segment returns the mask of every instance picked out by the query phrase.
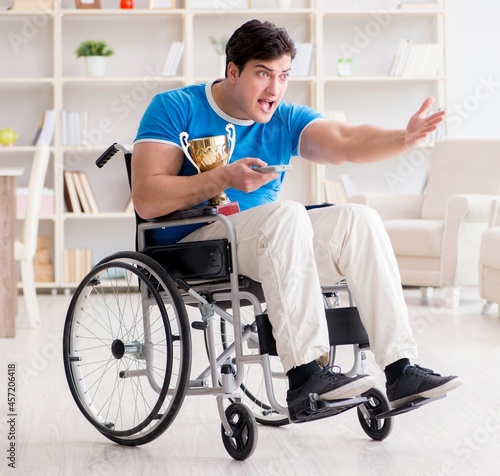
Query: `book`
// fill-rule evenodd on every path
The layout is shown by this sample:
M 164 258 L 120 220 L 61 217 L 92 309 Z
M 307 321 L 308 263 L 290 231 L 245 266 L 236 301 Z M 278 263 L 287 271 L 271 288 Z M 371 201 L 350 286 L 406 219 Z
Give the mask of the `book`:
M 440 3 L 437 1 L 423 1 L 421 2 L 417 1 L 415 2 L 402 2 L 398 5 L 398 9 L 403 10 L 438 10 L 440 7 Z
M 75 185 L 73 178 L 73 175 L 71 171 L 66 170 L 64 173 L 64 196 L 66 207 L 68 212 L 78 214 L 82 212 Z
M 346 203 L 348 200 L 348 195 L 341 180 L 325 180 L 324 187 L 325 185 L 325 198 L 327 202 L 335 204 Z
M 167 59 L 164 67 L 162 73 L 163 76 L 175 76 L 177 72 L 184 50 L 185 46 L 185 42 L 172 42 Z
M 405 44 L 400 56 L 393 75 L 396 76 L 402 76 L 405 66 L 408 60 L 408 57 L 410 53 L 412 47 L 413 41 L 412 39 L 406 39 Z
M 92 250 L 89 248 L 66 248 L 64 251 L 64 278 L 66 282 L 72 283 L 81 281 L 90 270 L 92 267 Z
M 42 122 L 40 133 L 37 132 L 35 139 L 34 145 L 46 144 L 51 145 L 53 137 L 55 128 L 55 110 L 46 110 L 43 117 L 43 124 Z
M 347 116 L 345 111 L 328 111 L 324 113 L 325 118 L 328 120 L 340 122 L 347 123 Z
M 68 212 L 79 213 L 99 213 L 99 209 L 96 198 L 91 187 L 89 180 L 85 172 L 79 171 L 72 171 L 66 170 L 64 173 L 64 193 L 65 201 Z
M 85 145 L 87 144 L 88 130 L 88 111 L 71 111 L 61 110 L 61 122 L 62 144 L 68 146 L 74 146 Z
M 74 172 L 79 176 L 87 202 L 89 203 L 90 213 L 98 213 L 100 212 L 98 204 L 89 180 L 87 175 L 83 172 Z
M 79 172 L 71 172 L 71 173 L 77 194 L 81 207 L 83 213 L 91 213 L 91 209 L 81 180 L 81 176 Z

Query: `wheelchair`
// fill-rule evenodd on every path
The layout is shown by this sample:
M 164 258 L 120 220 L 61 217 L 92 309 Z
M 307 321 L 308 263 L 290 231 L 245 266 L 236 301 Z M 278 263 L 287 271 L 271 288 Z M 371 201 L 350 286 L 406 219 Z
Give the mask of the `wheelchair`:
M 252 455 L 257 443 L 258 424 L 280 426 L 291 423 L 286 402 L 287 378 L 280 363 L 264 306 L 265 300 L 259 284 L 239 274 L 234 251 L 235 233 L 230 221 L 211 206 L 169 214 L 155 220 L 143 221 L 136 213 L 136 251 L 118 252 L 103 259 L 90 271 L 78 286 L 71 300 L 64 325 L 63 350 L 65 372 L 71 393 L 81 412 L 102 435 L 121 445 L 135 446 L 151 442 L 168 429 L 178 414 L 186 396 L 215 395 L 221 422 L 221 437 L 228 454 L 236 460 L 243 460 Z M 307 422 L 356 408 L 358 420 L 364 432 L 373 440 L 383 440 L 392 432 L 394 415 L 413 409 L 421 403 L 410 404 L 402 409 L 391 410 L 385 395 L 375 387 L 358 397 L 337 401 L 321 401 L 314 393 L 305 401 L 297 422 Z M 328 365 L 334 366 L 337 346 L 352 345 L 355 361 L 347 375 L 364 373 L 364 361 L 369 342 L 346 283 L 322 288 L 331 346 Z M 148 241 L 148 232 L 154 228 L 212 222 L 221 221 L 227 229 L 227 239 L 152 247 Z M 207 367 L 197 375 L 191 375 L 192 332 L 202 332 L 207 360 Z M 96 164 L 100 168 L 119 151 L 123 153 L 130 183 L 131 151 L 116 142 L 97 159 Z M 199 310 L 199 319 L 190 324 L 187 309 Z M 341 306 L 340 295 L 348 295 L 348 306 Z

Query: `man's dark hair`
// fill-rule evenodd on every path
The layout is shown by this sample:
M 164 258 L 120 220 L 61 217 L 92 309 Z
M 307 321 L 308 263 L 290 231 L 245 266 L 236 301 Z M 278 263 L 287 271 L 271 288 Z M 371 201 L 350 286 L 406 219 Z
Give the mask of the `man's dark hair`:
M 279 58 L 288 53 L 293 61 L 296 54 L 296 49 L 293 41 L 284 28 L 279 27 L 268 21 L 261 22 L 255 19 L 247 22 L 237 29 L 228 41 L 225 51 L 226 55 L 226 77 L 227 75 L 227 66 L 229 62 L 233 62 L 241 73 L 247 62 L 253 59 L 264 60 L 274 60 Z

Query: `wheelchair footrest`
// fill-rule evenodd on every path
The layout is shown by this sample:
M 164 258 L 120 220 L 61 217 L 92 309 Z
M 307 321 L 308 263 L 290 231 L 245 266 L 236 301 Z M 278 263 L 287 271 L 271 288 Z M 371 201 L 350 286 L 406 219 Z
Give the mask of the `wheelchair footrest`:
M 305 398 L 301 401 L 294 404 L 292 409 L 290 409 L 290 419 L 292 423 L 302 423 L 317 420 L 336 415 L 355 407 L 363 403 L 367 402 L 367 398 L 363 397 L 352 398 L 341 400 L 335 400 L 325 401 L 319 400 L 317 394 L 310 394 L 309 398 Z
M 432 398 L 421 398 L 408 403 L 398 408 L 387 411 L 379 414 L 374 417 L 379 420 L 390 418 L 407 412 L 415 410 L 427 404 L 441 399 L 447 396 L 445 395 L 447 394 Z

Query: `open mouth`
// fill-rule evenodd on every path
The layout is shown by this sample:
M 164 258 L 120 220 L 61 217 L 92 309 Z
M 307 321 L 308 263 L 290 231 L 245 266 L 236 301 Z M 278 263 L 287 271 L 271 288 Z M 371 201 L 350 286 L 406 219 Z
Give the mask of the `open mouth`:
M 272 109 L 274 102 L 272 101 L 262 100 L 258 100 L 259 104 L 264 112 L 270 112 Z

